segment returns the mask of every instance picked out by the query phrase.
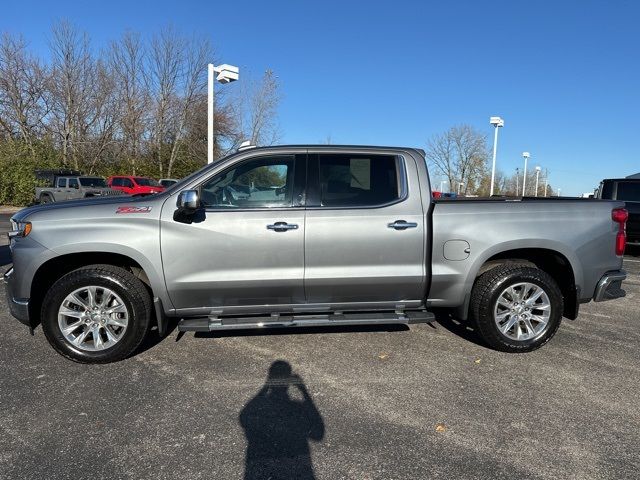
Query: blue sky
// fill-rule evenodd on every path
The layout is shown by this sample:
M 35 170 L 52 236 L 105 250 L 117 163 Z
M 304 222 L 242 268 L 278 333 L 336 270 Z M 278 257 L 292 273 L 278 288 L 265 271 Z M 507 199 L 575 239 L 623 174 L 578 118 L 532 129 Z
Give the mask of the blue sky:
M 285 94 L 280 117 L 284 143 L 317 143 L 330 137 L 332 143 L 400 145 L 424 147 L 428 138 L 456 124 L 469 123 L 493 138 L 488 116 L 501 115 L 506 125 L 500 132 L 497 167 L 509 174 L 522 165 L 521 151 L 531 151 L 530 164 L 549 168 L 551 185 L 562 188 L 563 194 L 577 194 L 592 190 L 603 177 L 625 176 L 640 171 L 640 157 L 637 144 L 640 134 L 640 2 L 632 1 L 438 1 L 287 1 L 223 2 L 187 0 L 33 1 L 4 3 L 0 20 L 0 30 L 24 34 L 33 49 L 45 55 L 49 28 L 56 19 L 66 18 L 88 32 L 97 48 L 127 29 L 148 33 L 170 24 L 183 32 L 209 36 L 221 61 L 235 64 L 257 76 L 268 67 L 277 72 Z

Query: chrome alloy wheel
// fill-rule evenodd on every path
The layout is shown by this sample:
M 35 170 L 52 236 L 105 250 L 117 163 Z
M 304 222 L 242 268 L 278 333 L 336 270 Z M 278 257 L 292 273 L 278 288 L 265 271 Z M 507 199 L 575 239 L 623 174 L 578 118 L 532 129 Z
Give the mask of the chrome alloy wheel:
M 71 345 L 85 351 L 95 351 L 104 350 L 113 346 L 121 340 L 128 326 L 129 314 L 128 310 L 122 299 L 113 291 L 109 288 L 97 286 L 86 286 L 76 290 L 65 297 L 58 310 L 58 325 L 63 336 Z
M 541 336 L 548 328 L 551 312 L 551 304 L 547 293 L 538 285 L 531 283 L 518 283 L 504 289 L 499 296 L 494 309 L 494 320 L 501 334 L 512 340 L 521 341 L 531 340 Z

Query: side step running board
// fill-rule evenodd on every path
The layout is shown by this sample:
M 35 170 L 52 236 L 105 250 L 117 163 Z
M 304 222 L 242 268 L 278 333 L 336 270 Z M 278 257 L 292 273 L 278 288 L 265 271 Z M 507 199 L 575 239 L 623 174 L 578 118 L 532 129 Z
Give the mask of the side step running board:
M 185 332 L 191 331 L 198 332 L 206 332 L 218 330 L 295 327 L 316 327 L 338 325 L 410 324 L 419 323 L 429 323 L 435 319 L 434 313 L 426 311 L 405 311 L 400 313 L 388 312 L 371 312 L 304 314 L 273 315 L 269 316 L 221 317 L 203 317 L 182 319 L 178 324 L 178 331 Z

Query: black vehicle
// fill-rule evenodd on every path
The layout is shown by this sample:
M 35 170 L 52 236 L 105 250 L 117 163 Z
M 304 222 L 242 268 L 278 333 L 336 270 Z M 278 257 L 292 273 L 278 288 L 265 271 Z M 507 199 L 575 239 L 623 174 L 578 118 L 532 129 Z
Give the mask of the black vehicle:
M 620 200 L 625 201 L 629 216 L 627 223 L 627 245 L 635 245 L 640 246 L 640 173 L 625 178 L 615 179 L 606 179 L 601 182 L 597 192 L 598 198 Z

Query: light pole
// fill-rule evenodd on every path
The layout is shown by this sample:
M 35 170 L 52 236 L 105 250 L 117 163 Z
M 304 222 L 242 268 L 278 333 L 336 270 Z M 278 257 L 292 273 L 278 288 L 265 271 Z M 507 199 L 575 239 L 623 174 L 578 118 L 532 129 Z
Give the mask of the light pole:
M 530 158 L 530 153 L 528 152 L 523 152 L 522 155 L 524 159 L 524 166 L 523 185 L 522 196 L 525 196 L 526 191 L 526 187 L 527 167 L 527 163 L 529 156 Z
M 465 186 L 463 182 L 459 182 L 458 184 L 457 195 L 460 195 L 461 187 Z
M 443 191 L 445 180 L 441 180 L 440 185 L 440 192 L 443 193 L 444 193 Z
M 519 168 L 516 168 L 516 189 L 515 193 L 517 197 L 517 195 L 519 191 Z
M 559 187 L 558 190 L 557 196 L 560 197 L 561 190 Z
M 535 195 L 537 198 L 538 194 L 539 176 L 541 169 L 540 165 L 535 167 L 536 173 L 536 182 Z
M 207 150 L 208 154 L 208 162 L 209 164 L 213 163 L 214 133 L 214 84 L 216 80 L 223 84 L 229 83 L 238 80 L 239 76 L 239 68 L 231 65 L 225 64 L 217 66 L 217 67 L 212 64 L 208 64 L 208 133 L 207 131 L 208 146 Z
M 498 134 L 498 129 L 504 126 L 504 120 L 499 117 L 495 116 L 490 118 L 490 124 L 494 126 L 495 128 L 494 136 L 493 153 L 492 171 L 490 189 L 490 196 L 493 196 L 494 192 L 495 175 L 496 163 L 497 150 Z

